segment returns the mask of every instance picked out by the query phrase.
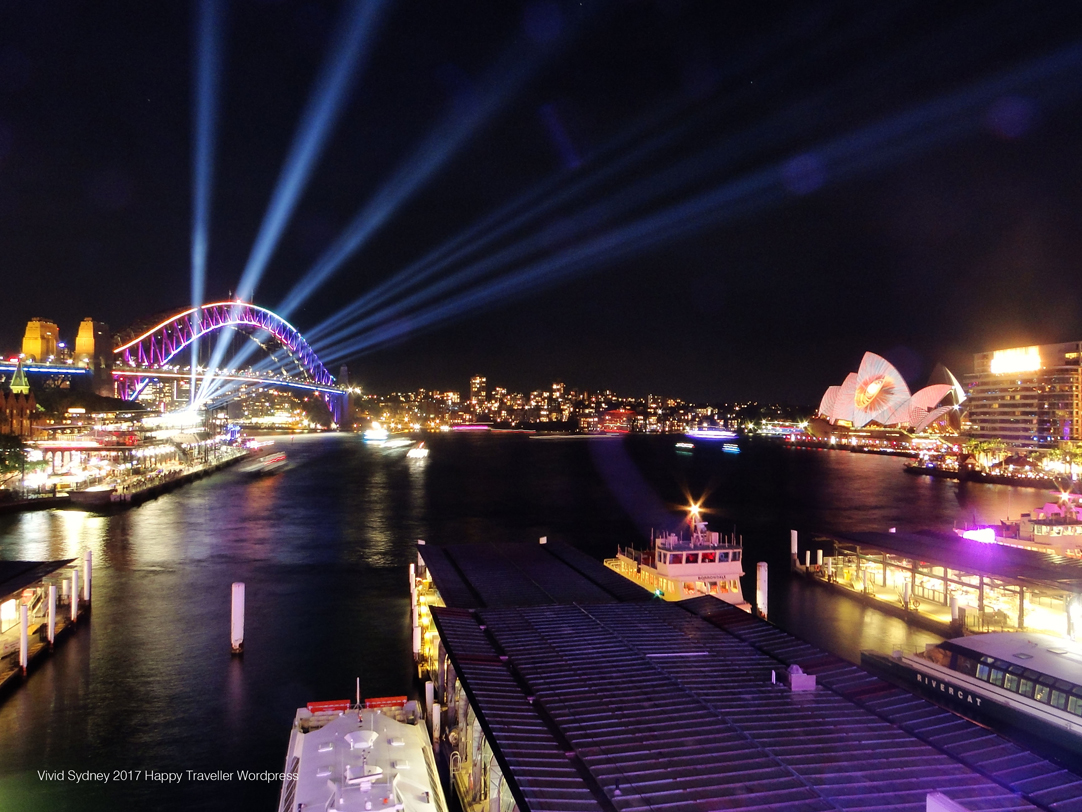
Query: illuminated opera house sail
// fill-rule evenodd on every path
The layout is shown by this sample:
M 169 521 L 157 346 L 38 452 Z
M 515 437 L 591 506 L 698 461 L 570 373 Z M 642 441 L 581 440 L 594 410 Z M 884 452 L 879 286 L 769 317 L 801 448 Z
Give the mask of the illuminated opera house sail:
M 859 369 L 849 374 L 841 385 L 828 387 L 822 399 L 818 411 L 820 417 L 835 426 L 861 428 L 872 424 L 884 427 L 920 432 L 939 422 L 945 422 L 965 398 L 964 391 L 958 381 L 945 367 L 939 366 L 933 376 L 933 382 L 912 394 L 901 374 L 885 359 L 868 351 L 863 357 Z

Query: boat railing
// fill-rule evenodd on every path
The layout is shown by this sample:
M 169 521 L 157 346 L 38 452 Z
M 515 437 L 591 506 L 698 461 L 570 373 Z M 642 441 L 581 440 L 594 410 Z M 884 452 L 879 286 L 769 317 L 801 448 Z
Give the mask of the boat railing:
M 651 567 L 655 565 L 655 557 L 653 552 L 648 550 L 638 550 L 631 547 L 618 547 L 618 554 L 626 557 L 632 560 L 637 564 Z
M 657 539 L 657 548 L 669 552 L 681 552 L 711 550 L 717 549 L 721 550 L 742 549 L 742 543 L 736 539 L 728 538 L 721 538 L 717 542 L 709 541 Z

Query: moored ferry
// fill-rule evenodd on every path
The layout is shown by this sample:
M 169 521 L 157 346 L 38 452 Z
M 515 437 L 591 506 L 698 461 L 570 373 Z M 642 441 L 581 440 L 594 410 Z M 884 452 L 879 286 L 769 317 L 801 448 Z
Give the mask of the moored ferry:
M 297 711 L 287 753 L 284 779 L 280 797 L 279 812 L 332 809 L 343 812 L 370 812 L 374 810 L 403 810 L 407 812 L 445 812 L 447 808 L 438 775 L 427 730 L 421 721 L 419 705 L 402 697 L 368 700 L 363 708 L 351 705 L 349 700 L 311 703 Z
M 1004 723 L 1050 741 L 1059 746 L 1082 755 L 1082 646 L 1070 640 L 1049 635 L 1020 632 L 1002 632 L 966 636 L 927 646 L 925 651 L 912 655 L 896 652 L 891 656 L 876 652 L 861 652 L 862 665 L 887 676 L 936 702 L 980 721 Z
M 652 538 L 650 550 L 620 547 L 616 558 L 605 559 L 606 566 L 670 602 L 706 595 L 710 595 L 750 612 L 752 607 L 743 599 L 740 579 L 743 574 L 742 561 L 742 544 L 735 534 L 728 536 L 709 530 L 706 522 L 700 521 L 698 508 L 692 508 L 688 521 L 691 531 L 689 539 L 673 533 L 657 535 Z

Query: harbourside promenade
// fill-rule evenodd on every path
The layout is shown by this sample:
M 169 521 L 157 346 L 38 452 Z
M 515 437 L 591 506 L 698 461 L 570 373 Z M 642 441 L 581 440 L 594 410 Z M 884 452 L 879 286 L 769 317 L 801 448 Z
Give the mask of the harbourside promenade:
M 89 488 L 0 503 L 0 514 L 6 513 L 71 507 L 76 509 L 105 510 L 123 509 L 136 506 L 237 463 L 250 455 L 245 449 L 229 449 L 213 460 L 140 475 Z
M 425 684 L 428 717 L 439 757 L 450 769 L 453 787 L 464 809 L 587 810 L 767 808 L 785 810 L 873 809 L 924 810 L 930 794 L 941 792 L 963 809 L 1002 810 L 1015 809 L 1082 810 L 1082 778 L 998 735 L 892 685 L 712 596 L 667 604 L 566 544 L 420 544 L 412 575 L 414 645 Z

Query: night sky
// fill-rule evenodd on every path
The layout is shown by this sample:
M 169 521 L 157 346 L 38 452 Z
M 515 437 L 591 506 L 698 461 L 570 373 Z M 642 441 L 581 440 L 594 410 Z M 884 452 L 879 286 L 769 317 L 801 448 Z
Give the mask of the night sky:
M 464 144 L 445 160 L 289 320 L 303 331 L 538 184 L 561 190 L 637 150 L 618 170 L 440 275 L 543 233 L 528 258 L 493 270 L 487 280 L 545 262 L 539 281 L 430 326 L 393 317 L 383 339 L 349 362 L 352 380 L 374 391 L 423 387 L 462 390 L 473 373 L 514 390 L 541 388 L 558 378 L 570 386 L 717 401 L 745 399 L 814 403 L 870 350 L 886 355 L 918 387 L 940 360 L 959 375 L 971 371 L 972 353 L 1006 346 L 1082 339 L 1079 287 L 1082 240 L 1082 6 L 1071 3 L 928 3 L 498 2 L 391 2 L 253 299 L 272 310 L 350 222 L 417 153 L 439 124 L 485 107 L 495 87 L 514 87 Z M 0 2 L 0 349 L 17 350 L 28 317 L 48 316 L 69 340 L 88 314 L 119 330 L 138 320 L 188 305 L 192 220 L 193 21 L 198 7 L 180 2 L 44 2 Z M 234 2 L 226 12 L 206 296 L 218 300 L 235 291 L 311 89 L 346 9 L 334 3 Z M 621 240 L 571 267 L 559 259 L 614 233 Z M 684 212 L 632 245 L 657 214 Z

